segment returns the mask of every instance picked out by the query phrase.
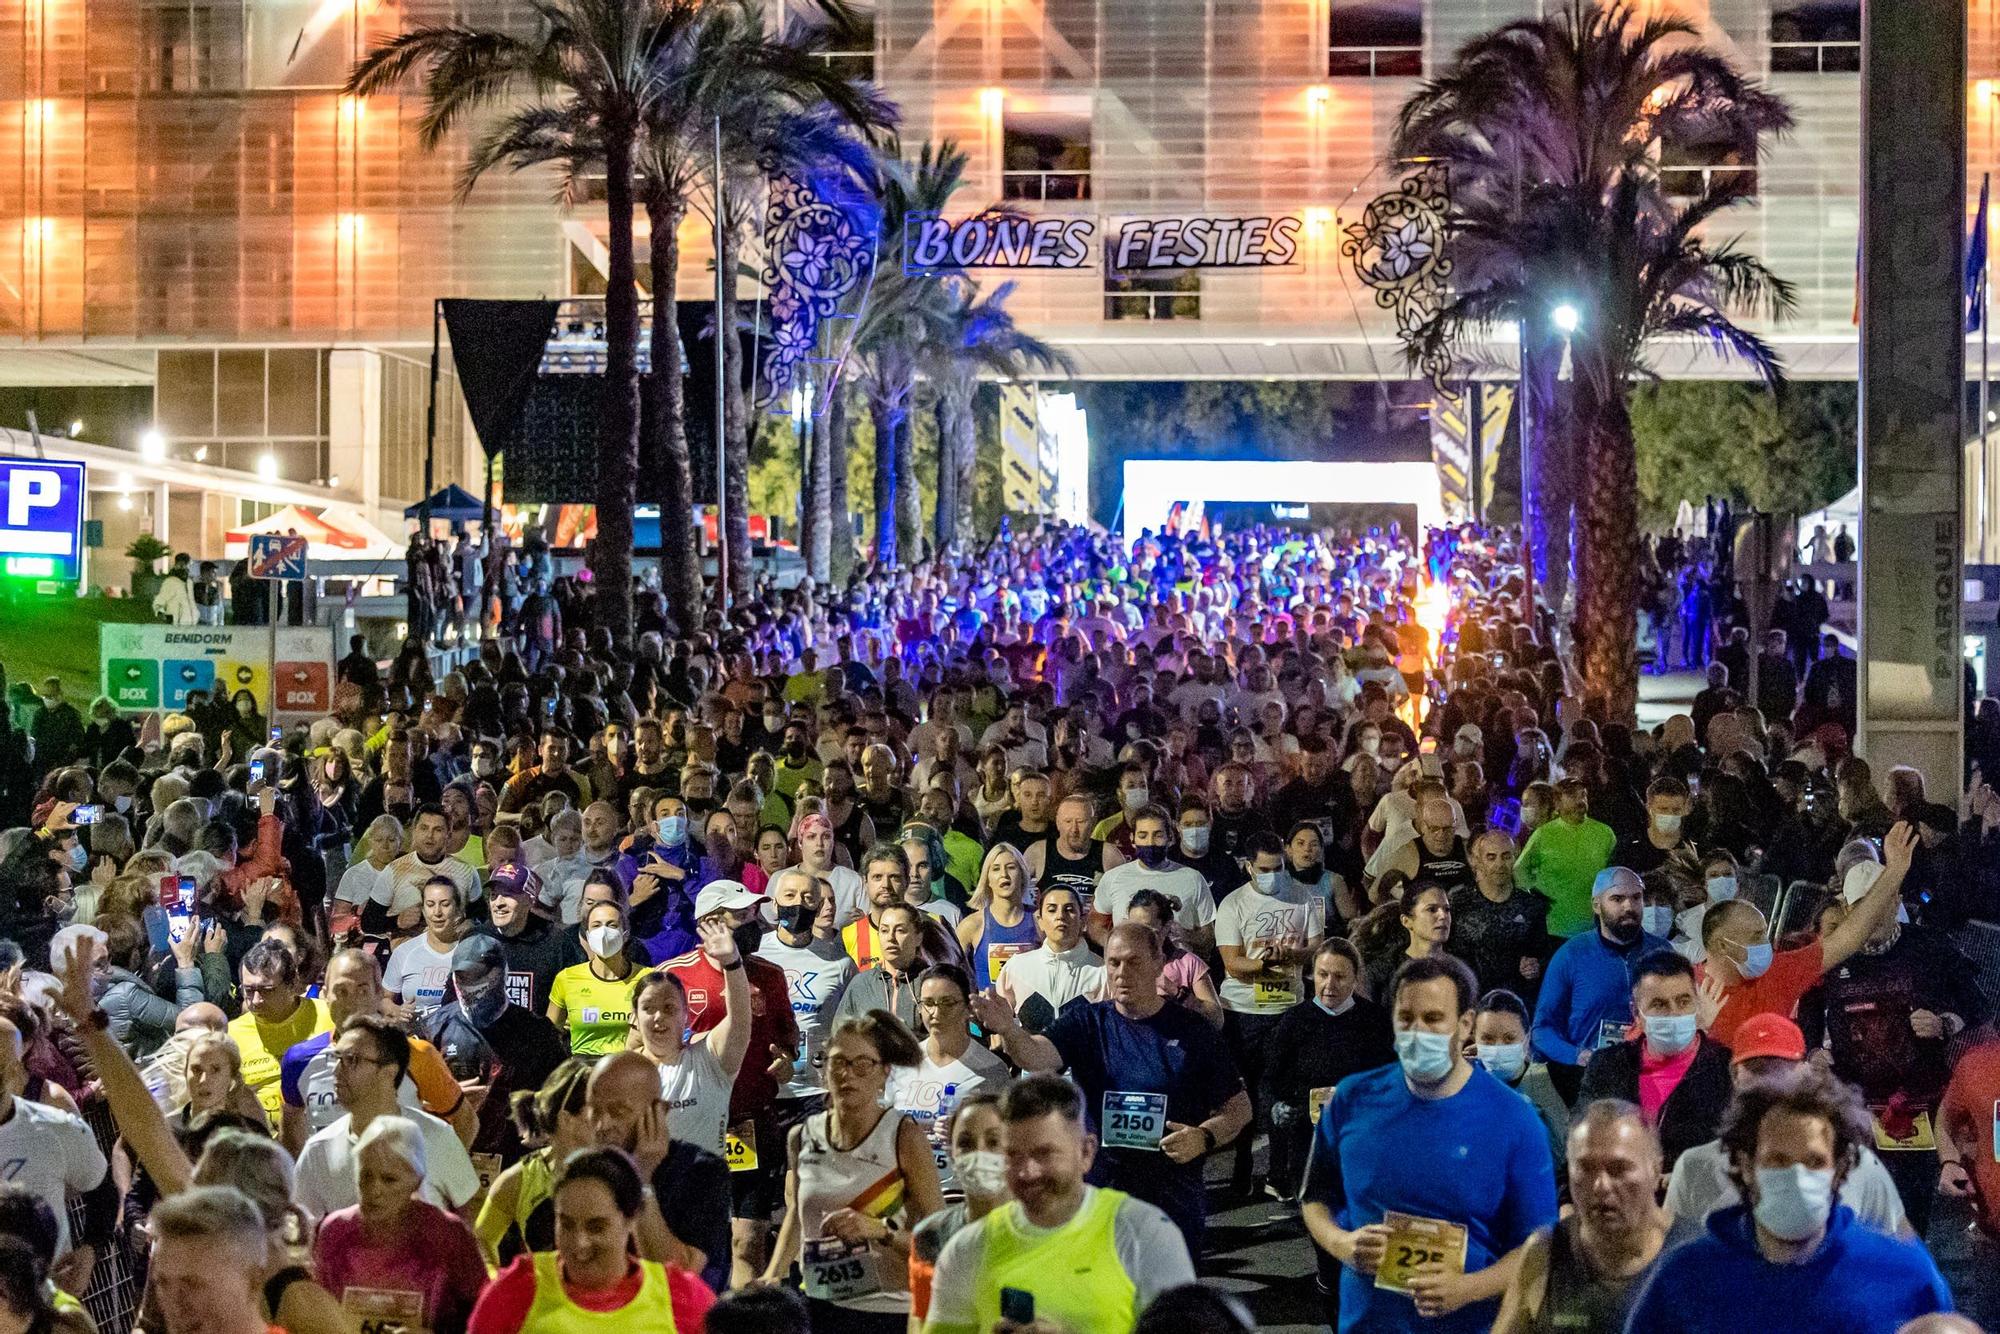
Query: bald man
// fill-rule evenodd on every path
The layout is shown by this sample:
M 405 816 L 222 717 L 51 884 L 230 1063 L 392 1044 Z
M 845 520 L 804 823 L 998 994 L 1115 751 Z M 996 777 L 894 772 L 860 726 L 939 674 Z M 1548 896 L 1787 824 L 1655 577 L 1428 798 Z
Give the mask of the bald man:
M 671 1264 L 700 1274 L 714 1292 L 725 1289 L 731 1261 L 729 1206 L 731 1199 L 727 1167 L 718 1155 L 670 1135 L 659 1070 L 648 1058 L 632 1050 L 605 1054 L 594 1067 L 587 1086 L 586 1113 L 598 1146 L 622 1150 L 632 1157 L 649 1188 L 637 1231 L 643 1257 Z
M 1068 1007 L 1042 1035 L 1029 1034 L 1006 999 L 989 989 L 974 999 L 975 1018 L 984 1029 L 1001 1037 L 1009 1057 L 1026 1072 L 1067 1071 L 1083 1091 L 1089 1128 L 1102 1144 L 1087 1180 L 1121 1190 L 1162 1208 L 1181 1230 L 1191 1255 L 1199 1257 L 1207 1218 L 1202 1176 L 1203 1157 L 1235 1139 L 1252 1122 L 1251 1100 L 1214 1026 L 1188 1007 L 1167 1004 L 1158 991 L 1164 962 L 1158 937 L 1149 927 L 1127 921 L 1112 928 L 1107 939 L 1105 1000 Z
M 226 1014 L 219 1006 L 205 1001 L 191 1004 L 182 1009 L 176 1019 L 175 1032 L 179 1033 L 197 1029 L 226 1034 L 228 1021 Z

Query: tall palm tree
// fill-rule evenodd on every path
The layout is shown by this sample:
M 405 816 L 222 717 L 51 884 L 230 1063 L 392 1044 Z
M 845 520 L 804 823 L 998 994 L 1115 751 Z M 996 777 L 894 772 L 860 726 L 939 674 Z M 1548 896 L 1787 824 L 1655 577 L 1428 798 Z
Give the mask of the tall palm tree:
M 973 407 L 981 372 L 1006 380 L 1016 379 L 1032 369 L 1073 373 L 1074 364 L 1065 352 L 1021 330 L 1006 307 L 1015 285 L 1007 282 L 982 295 L 971 282 L 954 278 L 947 283 L 949 303 L 938 341 L 927 350 L 925 372 L 935 390 L 939 439 L 937 497 L 934 519 L 935 546 L 940 550 L 954 542 L 965 543 L 973 537 L 973 475 L 976 459 L 976 422 Z
M 1446 252 L 1453 263 L 1454 295 L 1411 338 L 1412 357 L 1457 353 L 1498 325 L 1523 328 L 1538 376 L 1529 391 L 1536 417 L 1547 422 L 1564 345 L 1550 328 L 1550 308 L 1564 300 L 1580 308 L 1582 326 L 1565 340 L 1575 375 L 1565 390 L 1564 440 L 1544 435 L 1530 444 L 1535 453 L 1553 453 L 1580 497 L 1576 655 L 1589 690 L 1618 716 L 1631 717 L 1636 703 L 1637 481 L 1628 401 L 1632 379 L 1645 373 L 1647 346 L 1659 338 L 1694 337 L 1745 361 L 1773 387 L 1783 378 L 1778 357 L 1763 340 L 1732 322 L 1736 314 L 1781 319 L 1793 306 L 1791 285 L 1731 244 L 1705 240 L 1703 226 L 1752 196 L 1741 173 L 1718 173 L 1684 206 L 1675 205 L 1660 181 L 1662 155 L 1717 142 L 1749 147 L 1792 124 L 1787 106 L 1701 42 L 1696 28 L 1677 17 L 1645 14 L 1628 0 L 1570 0 L 1548 17 L 1511 23 L 1469 43 L 1402 108 L 1390 152 L 1398 159 L 1444 162 L 1452 196 Z M 1567 543 L 1566 507 L 1550 505 L 1539 540 L 1550 571 L 1562 566 L 1548 548 Z
M 875 560 L 886 567 L 896 564 L 899 553 L 914 554 L 921 522 L 913 463 L 914 451 L 909 418 L 925 348 L 944 338 L 951 302 L 945 282 L 936 275 L 904 272 L 904 223 L 911 214 L 942 211 L 962 184 L 970 157 L 950 140 L 924 145 L 913 162 L 884 161 L 877 179 L 881 239 L 874 281 L 859 305 L 848 367 L 865 397 L 875 435 L 874 506 L 876 515 Z
M 738 284 L 744 235 L 761 216 L 762 190 L 771 175 L 782 174 L 834 189 L 872 177 L 875 166 L 874 140 L 894 127 L 896 108 L 871 87 L 845 76 L 819 57 L 831 44 L 827 25 L 793 20 L 780 38 L 767 37 L 761 0 L 716 0 L 711 6 L 716 37 L 700 67 L 706 72 L 693 96 L 705 115 L 703 169 L 709 181 L 709 218 L 714 219 L 715 131 L 719 126 L 726 217 L 720 231 L 722 285 L 718 327 L 732 332 L 720 341 L 725 358 L 725 464 L 726 544 L 731 571 L 748 571 L 750 559 L 748 524 L 749 421 L 743 390 Z
M 459 183 L 462 198 L 485 172 L 502 165 L 518 170 L 556 160 L 550 134 L 565 142 L 573 167 L 589 159 L 603 164 L 608 257 L 605 308 L 607 351 L 598 453 L 597 536 L 591 547 L 597 621 L 623 646 L 632 638 L 631 558 L 639 444 L 638 305 L 634 249 L 634 161 L 652 105 L 672 90 L 654 59 L 667 14 L 696 7 L 694 0 L 527 0 L 535 22 L 529 37 L 455 24 L 427 25 L 397 35 L 367 54 L 350 73 L 345 91 L 360 98 L 387 91 L 415 73 L 427 104 L 419 122 L 420 145 L 434 151 L 467 115 L 514 95 L 533 92 L 536 100 L 503 116 L 475 148 Z M 562 203 L 575 204 L 575 171 L 557 189 Z M 504 146 L 528 140 L 538 145 L 532 153 L 515 154 Z

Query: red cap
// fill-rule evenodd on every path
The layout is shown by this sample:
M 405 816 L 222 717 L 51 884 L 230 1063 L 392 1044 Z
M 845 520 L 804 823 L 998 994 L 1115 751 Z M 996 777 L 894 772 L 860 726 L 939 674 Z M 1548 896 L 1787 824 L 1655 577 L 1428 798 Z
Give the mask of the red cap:
M 1801 1031 L 1794 1022 L 1778 1014 L 1766 1012 L 1754 1015 L 1738 1026 L 1730 1044 L 1733 1064 L 1739 1064 L 1747 1060 L 1772 1057 L 1795 1061 L 1804 1060 L 1805 1044 Z

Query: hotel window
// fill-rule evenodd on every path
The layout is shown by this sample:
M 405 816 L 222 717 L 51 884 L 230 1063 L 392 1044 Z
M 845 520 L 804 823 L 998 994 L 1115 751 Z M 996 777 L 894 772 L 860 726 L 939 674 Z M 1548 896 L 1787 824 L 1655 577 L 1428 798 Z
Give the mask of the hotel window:
M 1091 119 L 1087 108 L 1019 108 L 1008 104 L 1003 113 L 1002 192 L 1005 199 L 1037 201 L 1083 201 L 1091 199 Z
M 1861 70 L 1861 24 L 1859 0 L 1809 0 L 1773 8 L 1770 32 L 1770 68 L 1773 73 L 1852 73 Z
M 144 91 L 155 93 L 185 93 L 236 89 L 241 86 L 240 18 L 233 9 L 225 11 L 205 1 L 176 0 L 172 3 L 147 3 L 138 10 Z
M 357 5 L 329 4 L 324 0 L 261 0 L 247 8 L 249 86 L 259 89 L 337 88 L 343 84 L 354 61 L 364 53 L 356 43 L 353 17 Z
M 1669 196 L 1692 199 L 1702 194 L 1712 185 L 1730 185 L 1753 195 L 1758 187 L 1756 142 L 1753 137 L 1744 141 L 1721 140 L 1707 143 L 1662 145 L 1660 164 L 1660 183 Z
M 1332 77 L 1420 77 L 1423 72 L 1423 0 L 1329 0 L 1329 35 L 1328 74 Z
M 1105 320 L 1199 320 L 1201 282 L 1199 272 L 1185 271 L 1169 274 L 1138 274 L 1117 277 L 1107 267 L 1104 288 L 1104 316 Z

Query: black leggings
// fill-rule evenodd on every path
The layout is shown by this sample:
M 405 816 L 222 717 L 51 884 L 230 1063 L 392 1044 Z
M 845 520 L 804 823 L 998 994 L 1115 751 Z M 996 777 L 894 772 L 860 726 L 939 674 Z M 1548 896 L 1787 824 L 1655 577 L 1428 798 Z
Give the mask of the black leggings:
M 855 1310 L 817 1299 L 808 1298 L 809 1325 L 814 1334 L 907 1334 L 909 1319 L 906 1314 L 867 1312 Z

